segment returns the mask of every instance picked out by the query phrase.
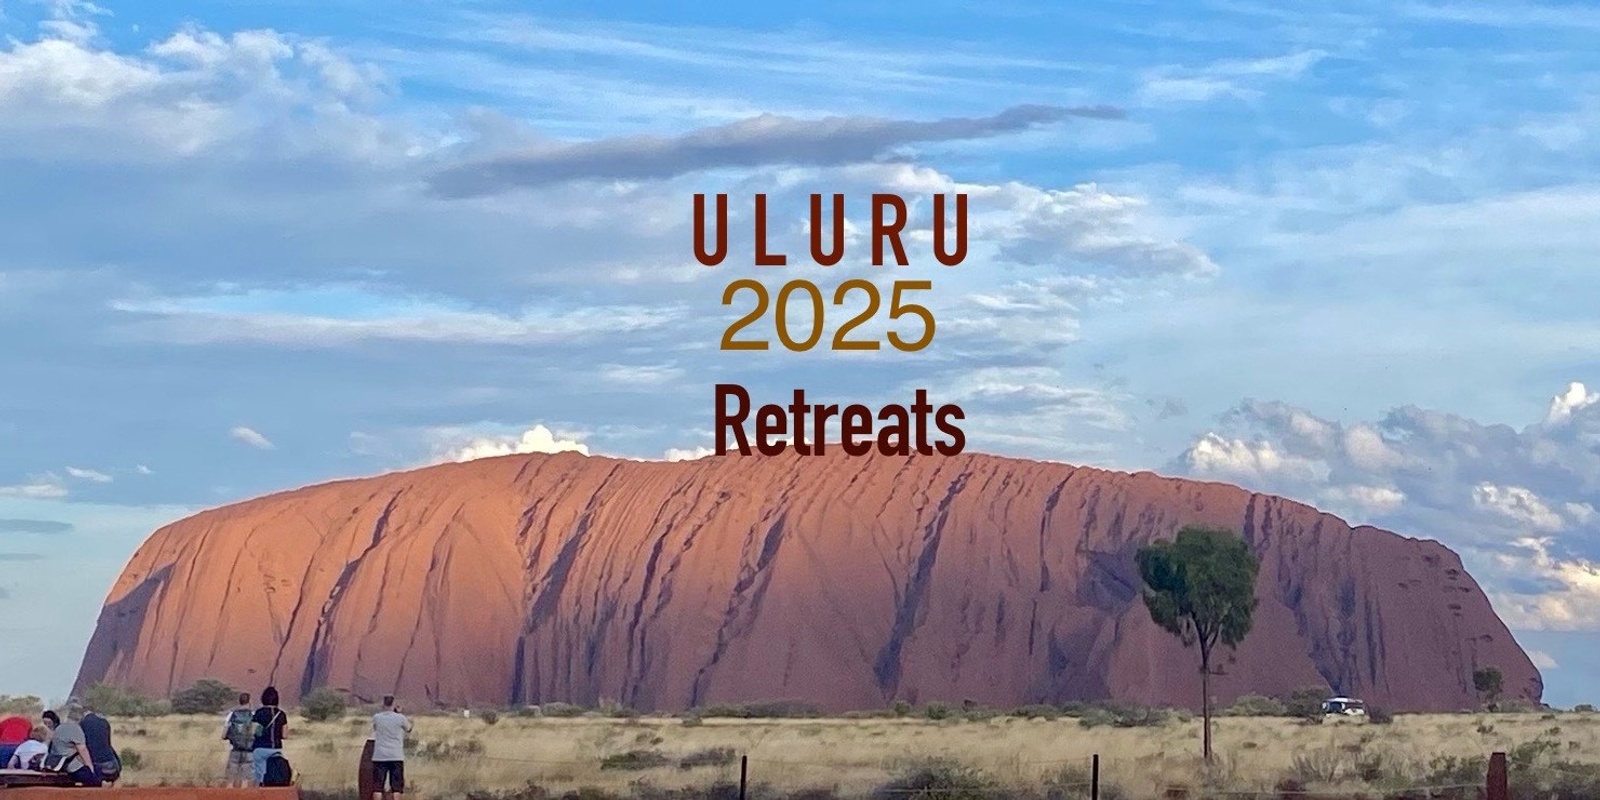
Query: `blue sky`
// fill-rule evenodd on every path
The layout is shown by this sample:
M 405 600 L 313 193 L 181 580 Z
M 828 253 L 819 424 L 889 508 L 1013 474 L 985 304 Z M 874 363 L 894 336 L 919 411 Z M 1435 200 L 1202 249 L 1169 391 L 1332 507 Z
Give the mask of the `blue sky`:
M 918 388 L 965 407 L 971 449 L 1231 481 L 1457 548 L 1545 673 L 1550 703 L 1600 701 L 1581 677 L 1600 665 L 1600 358 L 1594 255 L 1600 251 L 1600 10 L 1585 4 L 1347 3 L 986 3 L 610 4 L 247 2 L 95 5 L 0 0 L 0 533 L 0 634 L 39 644 L 0 652 L 1 691 L 59 697 L 69 685 L 107 587 L 153 528 L 199 509 L 314 482 L 503 452 L 567 448 L 639 458 L 691 457 L 711 444 L 710 385 L 732 379 L 771 399 L 802 385 L 815 397 L 899 403 Z M 687 226 L 694 191 L 770 194 L 783 248 L 801 253 L 806 192 L 901 193 L 967 192 L 972 199 L 971 256 L 960 268 L 936 267 L 923 246 L 905 275 L 933 278 L 939 338 L 921 354 L 721 354 L 714 345 L 736 313 L 717 304 L 726 282 L 748 274 L 748 242 L 737 236 L 729 263 L 712 271 L 693 263 Z M 847 273 L 879 279 L 858 237 L 834 276 L 801 264 L 788 269 L 830 287 Z

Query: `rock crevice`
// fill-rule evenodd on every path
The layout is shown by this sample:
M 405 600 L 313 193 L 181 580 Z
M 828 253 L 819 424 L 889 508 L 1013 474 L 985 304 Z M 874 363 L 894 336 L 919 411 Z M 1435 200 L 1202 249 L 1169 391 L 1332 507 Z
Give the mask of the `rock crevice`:
M 713 703 L 798 699 L 832 711 L 936 700 L 1002 705 L 1108 699 L 1188 707 L 1199 705 L 1197 657 L 1151 623 L 1139 599 L 1134 549 L 1191 523 L 1232 528 L 1250 540 L 1262 562 L 1256 627 L 1213 684 L 1219 702 L 1319 685 L 1397 710 L 1456 710 L 1474 705 L 1471 670 L 1497 665 L 1509 696 L 1538 701 L 1542 679 L 1454 553 L 1439 543 L 1351 525 L 1311 507 L 1227 485 L 972 454 L 950 457 L 718 457 L 675 463 L 626 461 L 567 453 L 508 456 L 308 487 L 208 511 L 155 531 L 129 562 L 107 599 L 74 688 L 103 680 L 163 696 L 210 676 L 255 692 L 273 681 L 290 703 L 319 686 L 446 705 L 620 700 L 643 710 L 673 711 Z

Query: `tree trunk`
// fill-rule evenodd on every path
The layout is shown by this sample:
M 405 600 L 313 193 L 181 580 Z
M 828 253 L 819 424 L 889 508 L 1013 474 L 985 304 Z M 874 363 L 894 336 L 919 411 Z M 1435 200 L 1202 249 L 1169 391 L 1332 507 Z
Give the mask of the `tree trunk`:
M 1212 762 L 1211 699 L 1209 688 L 1209 648 L 1202 642 L 1201 646 L 1202 698 L 1203 738 L 1203 756 L 1205 764 L 1209 766 Z

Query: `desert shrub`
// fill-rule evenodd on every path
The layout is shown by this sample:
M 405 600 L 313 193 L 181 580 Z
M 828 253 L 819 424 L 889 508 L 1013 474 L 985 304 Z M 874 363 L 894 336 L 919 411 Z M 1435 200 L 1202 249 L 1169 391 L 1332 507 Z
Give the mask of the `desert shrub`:
M 664 766 L 670 763 L 670 759 L 658 752 L 649 750 L 633 750 L 607 756 L 602 759 L 600 767 L 603 770 L 639 770 L 650 769 Z
M 983 722 L 1003 716 L 1000 710 L 988 707 L 979 706 L 961 713 L 961 718 L 969 722 Z
M 911 704 L 904 700 L 897 700 L 892 707 L 892 712 L 895 717 L 903 718 L 909 716 L 912 710 Z
M 1301 783 L 1335 783 L 1345 773 L 1346 757 L 1335 748 L 1323 749 L 1297 752 L 1292 756 L 1289 779 Z
M 142 753 L 135 749 L 130 747 L 119 748 L 117 754 L 120 759 L 123 769 L 129 771 L 140 769 L 143 764 L 143 757 Z
M 81 698 L 86 706 L 108 716 L 135 717 L 150 717 L 166 715 L 171 709 L 170 704 L 152 699 L 133 689 L 126 689 L 103 683 L 98 683 L 83 691 Z
M 499 713 L 493 709 L 489 709 L 484 711 L 479 715 L 485 724 L 492 726 L 496 724 L 499 720 Z
M 457 760 L 465 757 L 483 754 L 486 749 L 482 741 L 471 737 L 464 741 L 432 740 L 417 742 L 407 737 L 406 745 L 407 751 L 422 760 L 443 761 Z
M 924 715 L 927 719 L 934 720 L 942 720 L 951 716 L 952 711 L 948 705 L 938 702 L 930 702 L 924 708 Z
M 1048 720 L 1054 720 L 1061 716 L 1060 710 L 1053 706 L 1037 704 L 1022 707 L 1013 712 L 1013 716 L 1024 718 L 1040 718 Z
M 1521 698 L 1513 698 L 1496 702 L 1494 710 L 1498 713 L 1526 714 L 1541 710 L 1541 705 Z
M 715 704 L 694 710 L 697 715 L 709 718 L 731 718 L 754 719 L 781 718 L 815 718 L 823 716 L 821 710 L 809 703 L 790 700 L 776 700 L 741 703 Z
M 998 796 L 999 787 L 996 781 L 978 769 L 944 759 L 924 759 L 912 763 L 875 790 L 872 797 L 882 800 L 900 800 L 907 796 L 937 797 L 943 800 L 986 800 Z
M 36 718 L 44 711 L 44 704 L 41 698 L 31 695 L 14 696 L 10 695 L 0 695 L 0 715 L 10 716 L 15 715 Z
M 236 701 L 238 692 L 227 684 L 214 679 L 205 678 L 197 681 L 192 685 L 173 694 L 170 701 L 172 710 L 179 714 L 218 714 Z
M 1328 696 L 1327 689 L 1318 687 L 1308 687 L 1296 690 L 1280 698 L 1287 716 L 1306 718 L 1314 716 L 1318 717 L 1322 716 L 1322 705 Z
M 347 701 L 343 694 L 329 687 L 324 687 L 314 691 L 302 698 L 300 711 L 303 717 L 311 721 L 325 721 L 343 717 L 347 709 Z
M 714 766 L 725 766 L 736 762 L 740 759 L 734 749 L 725 747 L 718 747 L 689 754 L 679 759 L 678 764 L 680 769 L 692 769 L 697 767 Z
M 1091 709 L 1091 705 L 1078 701 L 1067 701 L 1062 703 L 1059 707 L 1063 716 L 1072 717 L 1079 717 Z
M 1105 726 L 1125 728 L 1136 727 L 1157 727 L 1167 724 L 1172 718 L 1172 713 L 1169 709 L 1115 704 L 1108 704 L 1093 708 L 1079 717 L 1079 724 L 1086 728 Z
M 1045 800 L 1088 800 L 1091 796 L 1091 774 L 1089 769 L 1081 766 L 1068 766 L 1046 777 L 1043 783 Z M 1118 785 L 1108 782 L 1103 772 L 1099 784 L 1098 796 L 1103 800 L 1128 800 L 1131 796 Z
M 1487 756 L 1480 756 L 1461 757 L 1453 755 L 1440 755 L 1431 759 L 1428 765 L 1428 770 L 1420 782 L 1431 785 L 1457 785 L 1474 783 L 1482 780 L 1487 772 Z
M 1245 717 L 1278 717 L 1285 716 L 1287 712 L 1285 704 L 1272 698 L 1258 695 L 1246 695 L 1239 698 L 1223 712 L 1222 716 Z
M 1393 715 L 1385 709 L 1378 707 L 1368 707 L 1366 717 L 1369 724 L 1390 724 L 1393 720 Z
M 546 717 L 569 718 L 582 716 L 586 710 L 576 705 L 560 702 L 553 702 L 540 706 L 540 715 Z
M 1275 783 L 1274 790 L 1280 800 L 1298 800 L 1306 796 L 1304 783 L 1294 778 L 1284 778 Z

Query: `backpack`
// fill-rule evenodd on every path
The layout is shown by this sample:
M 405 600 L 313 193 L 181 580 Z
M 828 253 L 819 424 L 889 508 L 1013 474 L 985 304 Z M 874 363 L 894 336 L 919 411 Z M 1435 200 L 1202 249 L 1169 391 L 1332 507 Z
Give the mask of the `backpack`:
M 277 787 L 291 786 L 293 782 L 293 771 L 287 759 L 280 753 L 275 753 L 266 760 L 262 786 Z
M 233 750 L 241 752 L 247 752 L 253 749 L 254 736 L 253 721 L 253 713 L 247 709 L 237 709 L 230 713 L 224 738 L 232 745 Z

